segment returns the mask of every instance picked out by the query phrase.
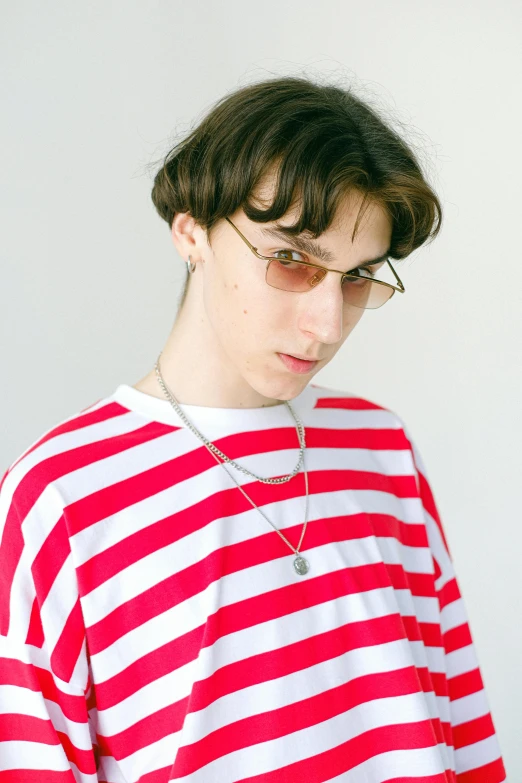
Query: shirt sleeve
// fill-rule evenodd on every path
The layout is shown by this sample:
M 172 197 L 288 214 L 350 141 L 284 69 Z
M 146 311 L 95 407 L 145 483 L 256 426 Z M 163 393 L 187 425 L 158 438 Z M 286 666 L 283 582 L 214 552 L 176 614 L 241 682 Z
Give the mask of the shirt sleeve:
M 501 783 L 507 779 L 471 632 L 466 610 L 459 587 L 443 526 L 420 452 L 412 439 L 404 430 L 411 447 L 420 497 L 423 505 L 427 533 L 435 570 L 435 587 L 440 609 L 440 619 L 449 702 L 450 732 L 453 741 L 456 777 L 456 783 Z
M 84 629 L 75 574 L 63 512 L 58 494 L 52 486 L 44 486 L 29 472 L 17 477 L 8 471 L 0 484 L 0 780 L 12 783 L 91 783 L 97 780 L 97 748 L 89 717 L 90 686 Z M 25 468 L 19 464 L 16 473 L 23 474 Z

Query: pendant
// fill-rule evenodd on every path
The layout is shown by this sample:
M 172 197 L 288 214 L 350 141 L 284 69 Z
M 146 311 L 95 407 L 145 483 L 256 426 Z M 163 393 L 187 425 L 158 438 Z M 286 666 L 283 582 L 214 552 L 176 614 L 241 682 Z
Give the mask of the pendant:
M 299 555 L 294 559 L 293 564 L 294 568 L 297 574 L 302 575 L 306 574 L 309 570 L 310 566 L 308 561 L 300 555 Z

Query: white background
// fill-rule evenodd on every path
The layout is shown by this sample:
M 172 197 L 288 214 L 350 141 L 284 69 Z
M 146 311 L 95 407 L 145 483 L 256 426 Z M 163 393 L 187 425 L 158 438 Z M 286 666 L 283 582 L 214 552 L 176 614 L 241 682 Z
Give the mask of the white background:
M 417 147 L 444 208 L 444 228 L 436 242 L 415 252 L 399 269 L 407 291 L 378 311 L 368 312 L 333 362 L 314 377 L 314 382 L 362 394 L 400 414 L 421 451 L 445 527 L 468 610 L 490 703 L 510 780 L 522 780 L 520 745 L 522 688 L 521 588 L 522 299 L 521 178 L 522 3 L 517 0 L 441 0 L 437 3 L 377 0 L 358 2 L 266 0 L 262 3 L 159 0 L 75 3 L 56 0 L 45 3 L 3 0 L 0 47 L 4 76 L 1 88 L 2 202 L 0 320 L 2 351 L 0 468 L 5 468 L 46 429 L 112 392 L 118 383 L 134 383 L 151 369 L 173 323 L 185 268 L 172 245 L 167 225 L 156 214 L 149 195 L 154 171 L 149 165 L 166 152 L 174 135 L 187 131 L 222 95 L 246 83 L 289 73 L 342 80 L 404 127 L 405 138 Z

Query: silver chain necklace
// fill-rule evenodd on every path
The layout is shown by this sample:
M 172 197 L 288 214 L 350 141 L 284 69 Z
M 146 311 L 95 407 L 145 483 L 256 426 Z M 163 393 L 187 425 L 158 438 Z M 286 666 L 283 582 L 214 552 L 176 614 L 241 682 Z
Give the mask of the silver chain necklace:
M 306 574 L 310 567 L 308 560 L 300 554 L 300 550 L 306 529 L 308 518 L 308 478 L 306 469 L 304 465 L 304 454 L 306 447 L 304 427 L 287 400 L 285 403 L 293 417 L 296 424 L 300 446 L 300 453 L 298 463 L 292 473 L 286 476 L 277 478 L 264 478 L 256 475 L 229 458 L 199 432 L 189 421 L 172 393 L 167 387 L 161 374 L 159 363 L 160 354 L 155 365 L 155 369 L 158 381 L 165 395 L 180 417 L 188 427 L 204 444 L 216 460 L 235 483 L 246 498 L 264 517 L 296 556 L 293 562 L 294 571 L 300 575 Z M 247 495 L 234 477 L 220 460 L 217 455 L 244 473 L 266 484 L 280 484 L 288 481 L 299 472 L 302 464 L 305 477 L 306 494 L 305 519 L 303 528 L 298 546 L 295 549 L 284 535 L 268 518 L 264 513 Z

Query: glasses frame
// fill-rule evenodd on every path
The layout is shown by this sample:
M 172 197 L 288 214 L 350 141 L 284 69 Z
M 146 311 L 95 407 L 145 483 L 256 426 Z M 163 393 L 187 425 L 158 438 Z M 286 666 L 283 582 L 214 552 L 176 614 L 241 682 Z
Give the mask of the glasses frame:
M 390 300 L 396 291 L 404 294 L 405 288 L 395 269 L 388 258 L 386 260 L 398 284 L 398 286 L 373 278 L 364 278 L 370 279 L 374 282 L 392 289 L 392 293 L 390 297 L 384 304 Z M 267 260 L 268 262 L 266 269 L 266 273 L 270 263 L 275 260 L 282 260 L 272 256 L 265 256 L 261 254 L 257 250 L 227 216 L 226 221 L 230 224 L 256 257 L 262 260 Z M 325 271 L 326 273 L 330 272 L 335 272 L 341 275 L 341 286 L 343 281 L 343 277 L 350 277 L 356 279 L 361 279 L 360 275 L 331 268 L 307 261 L 294 262 Z M 290 292 L 293 293 L 306 293 L 313 289 L 308 289 L 308 291 Z M 318 286 L 326 276 L 326 274 L 318 281 Z M 378 308 L 360 308 L 363 309 L 380 309 Z M 290 239 L 289 244 L 292 244 Z

